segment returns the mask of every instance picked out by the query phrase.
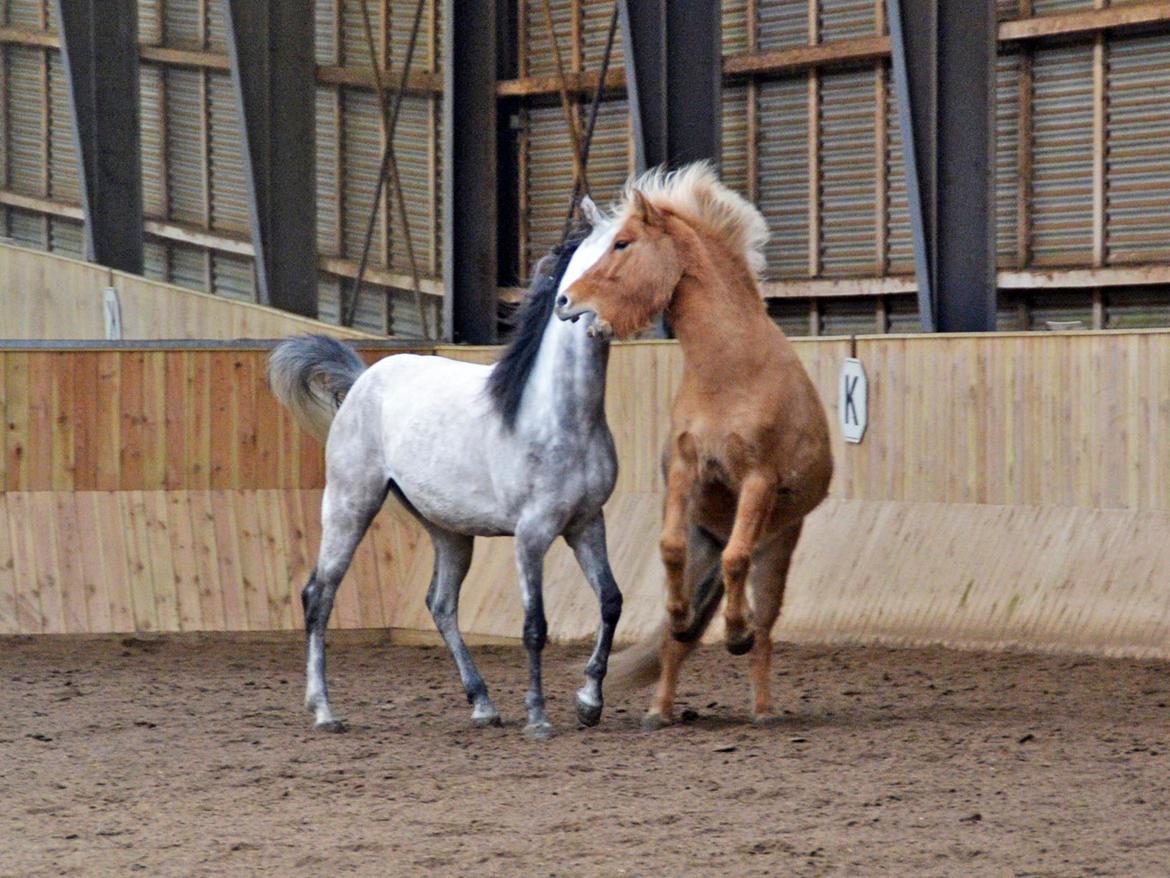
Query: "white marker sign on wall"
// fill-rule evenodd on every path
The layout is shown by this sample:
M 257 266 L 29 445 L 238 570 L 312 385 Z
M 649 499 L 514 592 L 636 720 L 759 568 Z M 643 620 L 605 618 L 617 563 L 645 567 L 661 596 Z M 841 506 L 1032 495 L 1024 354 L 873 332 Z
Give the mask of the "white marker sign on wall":
M 868 411 L 867 378 L 861 361 L 854 358 L 846 358 L 842 366 L 839 389 L 838 411 L 844 437 L 847 442 L 860 444 L 866 430 Z

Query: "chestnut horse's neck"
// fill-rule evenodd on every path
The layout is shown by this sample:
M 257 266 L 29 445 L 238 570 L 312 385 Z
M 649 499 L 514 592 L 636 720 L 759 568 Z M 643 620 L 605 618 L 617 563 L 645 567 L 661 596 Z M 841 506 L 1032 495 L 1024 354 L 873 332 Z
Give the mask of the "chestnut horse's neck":
M 722 243 L 700 229 L 694 229 L 695 234 L 675 238 L 684 251 L 685 271 L 675 290 L 667 316 L 684 352 L 684 380 L 709 380 L 718 384 L 731 380 L 750 378 L 753 369 L 761 366 L 773 348 L 774 325 L 765 308 L 754 277 L 742 256 L 733 253 Z

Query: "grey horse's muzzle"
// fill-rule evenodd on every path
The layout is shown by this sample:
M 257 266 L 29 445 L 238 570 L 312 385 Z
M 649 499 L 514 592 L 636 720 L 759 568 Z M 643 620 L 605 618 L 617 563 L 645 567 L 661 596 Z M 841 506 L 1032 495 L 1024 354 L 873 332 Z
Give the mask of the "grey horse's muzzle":
M 572 304 L 566 295 L 562 294 L 556 299 L 555 313 L 559 319 L 567 321 L 576 322 L 581 316 L 590 315 L 593 319 L 588 328 L 588 336 L 607 340 L 613 337 L 613 331 L 611 324 L 598 316 L 592 309 Z

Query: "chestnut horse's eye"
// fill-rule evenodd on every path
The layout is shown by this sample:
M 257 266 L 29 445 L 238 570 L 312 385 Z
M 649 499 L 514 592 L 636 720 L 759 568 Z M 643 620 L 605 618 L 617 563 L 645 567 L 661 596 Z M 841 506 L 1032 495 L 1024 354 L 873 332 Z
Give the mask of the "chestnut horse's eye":
M 626 240 L 619 240 L 614 242 L 614 250 L 617 251 L 623 250 L 629 246 L 630 241 Z

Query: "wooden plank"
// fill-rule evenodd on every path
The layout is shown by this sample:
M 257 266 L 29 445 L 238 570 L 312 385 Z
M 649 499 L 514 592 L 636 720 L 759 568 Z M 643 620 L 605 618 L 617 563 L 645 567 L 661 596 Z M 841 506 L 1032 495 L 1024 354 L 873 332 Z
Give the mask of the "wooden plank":
M 133 558 L 128 546 L 130 522 L 126 495 L 119 492 L 99 492 L 92 495 L 94 519 L 100 548 L 101 578 L 97 581 L 99 588 L 104 587 L 109 607 L 111 630 L 117 632 L 132 632 L 137 630 L 134 606 L 134 583 L 142 577 L 142 569 L 134 567 L 139 562 Z
M 292 605 L 293 589 L 290 584 L 293 580 L 292 569 L 298 562 L 293 552 L 290 536 L 290 522 L 285 513 L 282 491 L 273 489 L 256 491 L 260 533 L 262 539 L 263 559 L 267 564 L 265 581 L 269 623 L 269 627 L 274 630 L 290 629 L 296 627 Z
M 6 491 L 26 490 L 29 484 L 28 463 L 26 452 L 29 440 L 29 403 L 28 370 L 29 354 L 25 352 L 6 352 L 5 357 L 6 367 L 5 430 L 6 438 L 5 459 Z
M 143 357 L 143 420 L 141 433 L 143 454 L 142 486 L 144 490 L 156 491 L 165 488 L 167 465 L 167 398 L 166 369 L 168 353 L 164 351 L 149 351 Z
M 30 544 L 36 595 L 39 605 L 43 633 L 68 633 L 58 544 L 55 496 L 52 492 L 40 491 L 29 493 L 26 508 L 28 516 L 22 525 L 31 533 Z
M 239 567 L 244 609 L 249 630 L 268 630 L 274 627 L 270 618 L 268 597 L 270 592 L 270 572 L 265 561 L 265 547 L 259 516 L 256 491 L 233 491 L 231 495 L 235 508 L 238 531 Z
M 725 76 L 739 76 L 790 73 L 827 67 L 858 64 L 890 57 L 890 41 L 888 36 L 870 36 L 820 43 L 814 32 L 809 45 L 730 55 L 723 57 L 723 72 Z M 819 11 L 811 17 L 813 30 L 819 15 Z
M 53 447 L 55 427 L 55 413 L 53 409 L 53 373 L 54 355 L 46 351 L 29 354 L 28 363 L 28 442 L 25 449 L 28 467 L 28 480 L 25 487 L 29 490 L 49 491 L 53 487 Z
M 238 487 L 235 468 L 238 435 L 234 401 L 235 359 L 234 354 L 230 356 L 214 356 L 210 358 L 209 382 L 210 416 L 208 427 L 210 434 L 210 486 L 215 489 L 224 489 Z
M 18 612 L 18 587 L 9 518 L 8 502 L 5 493 L 0 492 L 0 634 L 18 634 L 23 633 Z
M 241 568 L 239 530 L 236 521 L 236 505 L 231 492 L 217 490 L 210 493 L 210 501 L 212 517 L 212 528 L 215 534 L 216 554 L 220 592 L 223 602 L 223 630 L 248 630 L 247 606 L 242 580 L 243 572 Z
M 129 351 L 119 357 L 119 386 L 121 405 L 119 435 L 119 490 L 143 490 L 147 451 L 145 423 L 145 351 Z
M 232 411 L 232 421 L 235 431 L 233 450 L 233 474 L 231 480 L 231 487 L 258 487 L 256 479 L 258 446 L 256 400 L 257 390 L 256 355 L 250 352 L 241 352 L 233 358 Z M 258 380 L 263 381 L 263 369 Z
M 50 360 L 51 392 L 49 403 L 52 416 L 51 453 L 51 483 L 48 487 L 55 491 L 65 491 L 75 489 L 75 422 L 77 407 L 74 384 L 74 372 L 71 355 L 58 353 L 52 355 Z
M 78 575 L 78 587 L 82 593 L 87 623 L 86 633 L 112 633 L 118 630 L 114 625 L 109 591 L 116 579 L 121 577 L 123 570 L 114 568 L 109 562 L 114 553 L 102 537 L 99 518 L 105 511 L 98 502 L 102 495 L 93 491 L 81 491 L 73 495 L 76 513 L 76 544 L 70 550 L 76 552 L 79 566 Z M 122 539 L 119 533 L 118 542 Z
M 998 25 L 998 40 L 1003 41 L 1030 40 L 1034 39 L 1064 37 L 1120 28 L 1146 27 L 1170 22 L 1170 2 L 1160 0 L 1156 2 L 1134 3 L 1105 8 L 1004 21 Z
M 257 488 L 275 488 L 283 486 L 282 471 L 281 429 L 285 411 L 269 389 L 266 380 L 267 356 L 257 355 L 253 358 L 253 389 L 252 402 L 254 413 L 253 419 L 254 441 L 254 471 L 251 484 Z
M 117 502 L 125 533 L 125 544 L 130 590 L 130 607 L 133 619 L 133 630 L 141 632 L 155 632 L 160 630 L 159 609 L 156 603 L 153 579 L 151 544 L 143 492 L 139 490 L 127 490 L 116 493 Z
M 166 523 L 173 576 L 177 623 L 177 631 L 204 631 L 202 605 L 200 567 L 192 523 L 189 493 L 180 489 L 160 494 L 165 509 Z
M 182 630 L 179 602 L 178 583 L 174 555 L 175 547 L 170 525 L 167 496 L 163 491 L 142 491 L 142 503 L 147 551 L 150 557 L 151 583 L 158 622 L 158 631 L 175 632 Z
M 98 355 L 93 352 L 77 352 L 63 359 L 63 364 L 72 371 L 73 398 L 72 409 L 73 433 L 73 487 L 80 491 L 91 491 L 98 488 L 98 460 L 100 436 L 98 430 L 98 410 L 104 403 L 99 397 Z
M 77 498 L 82 496 L 71 491 L 61 491 L 52 493 L 52 505 L 47 512 L 54 517 L 54 545 L 57 561 L 56 584 L 61 597 L 63 626 L 66 633 L 81 634 L 94 630 L 94 625 L 88 617 L 88 606 L 82 557 L 86 548 L 82 541 Z
M 13 571 L 16 584 L 15 601 L 17 627 L 21 633 L 34 634 L 45 632 L 46 627 L 41 608 L 36 551 L 33 541 L 35 528 L 32 524 L 33 511 L 30 503 L 31 493 L 13 492 L 7 495 L 8 521 L 13 562 Z
M 198 590 L 198 610 L 203 630 L 219 631 L 228 630 L 225 612 L 224 587 L 221 583 L 215 516 L 211 491 L 202 490 L 184 492 L 189 514 Z M 196 612 L 193 605 L 190 611 L 193 617 Z

